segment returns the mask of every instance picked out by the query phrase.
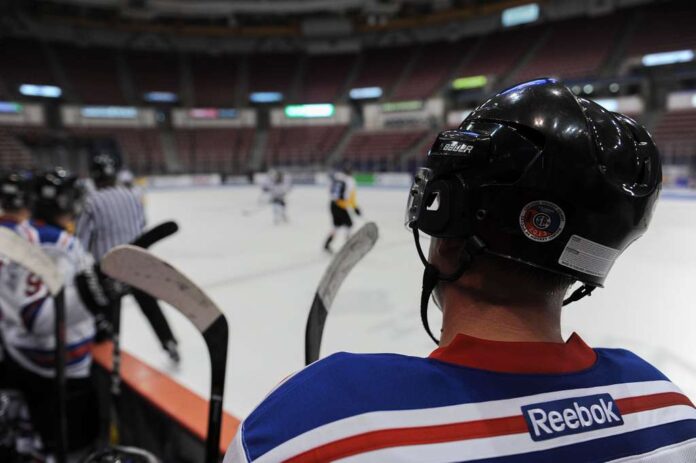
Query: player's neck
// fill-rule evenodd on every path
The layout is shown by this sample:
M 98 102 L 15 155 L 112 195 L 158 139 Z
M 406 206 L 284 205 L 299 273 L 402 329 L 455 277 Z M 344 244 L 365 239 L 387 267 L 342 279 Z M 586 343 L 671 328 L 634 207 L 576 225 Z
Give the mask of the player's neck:
M 529 300 L 513 305 L 500 305 L 488 303 L 456 288 L 442 292 L 443 306 L 443 329 L 441 335 L 441 346 L 447 345 L 460 333 L 488 340 L 526 342 L 563 342 L 560 325 L 561 307 L 561 301 L 554 297 L 541 298 L 535 301 Z

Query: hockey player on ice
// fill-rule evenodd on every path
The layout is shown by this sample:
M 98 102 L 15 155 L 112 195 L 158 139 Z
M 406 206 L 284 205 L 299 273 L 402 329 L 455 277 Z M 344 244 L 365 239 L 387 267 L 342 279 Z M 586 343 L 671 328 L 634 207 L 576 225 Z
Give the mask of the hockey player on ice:
M 82 204 L 82 192 L 76 185 L 77 179 L 61 168 L 41 175 L 35 180 L 31 222 L 16 221 L 17 216 L 3 219 L 3 223 L 31 242 L 43 247 L 45 252 L 57 262 L 65 277 L 66 351 L 68 451 L 78 453 L 89 446 L 97 436 L 99 426 L 96 392 L 90 373 L 92 361 L 92 345 L 95 332 L 93 313 L 108 308 L 108 300 L 93 270 L 94 262 L 78 240 L 67 231 Z M 54 355 L 54 302 L 40 278 L 14 263 L 4 262 L 0 269 L 0 307 L 2 311 L 0 326 L 7 351 L 7 370 L 11 386 L 23 392 L 29 408 L 32 422 L 41 437 L 45 452 L 50 454 L 56 447 L 55 423 L 56 405 Z
M 456 129 L 440 133 L 410 191 L 406 217 L 425 268 L 420 314 L 428 333 L 427 306 L 432 292 L 443 317 L 438 348 L 425 358 L 388 354 L 336 354 L 315 362 L 280 385 L 243 421 L 224 462 L 265 461 L 441 462 L 466 461 L 506 463 L 583 462 L 688 463 L 696 461 L 696 410 L 690 400 L 656 368 L 627 350 L 589 347 L 576 332 L 564 340 L 561 331 L 561 313 L 566 293 L 575 281 L 583 285 L 566 300 L 571 303 L 603 285 L 615 258 L 647 230 L 662 182 L 658 151 L 646 130 L 634 121 L 574 95 L 568 88 L 550 79 L 539 79 L 510 88 L 480 105 Z M 423 253 L 418 242 L 420 232 L 432 236 L 429 253 Z
M 266 179 L 262 185 L 262 192 L 268 196 L 268 200 L 272 206 L 273 216 L 273 222 L 275 225 L 288 222 L 286 211 L 286 196 L 291 188 L 291 179 L 289 175 L 279 170 L 269 169 Z
M 331 244 L 339 230 L 343 227 L 346 239 L 350 236 L 353 224 L 349 211 L 352 210 L 358 215 L 362 214 L 357 204 L 356 193 L 356 182 L 352 175 L 352 166 L 348 163 L 344 163 L 342 167 L 331 176 L 330 193 L 330 211 L 333 225 L 331 230 L 324 243 L 324 249 L 330 253 L 334 253 Z

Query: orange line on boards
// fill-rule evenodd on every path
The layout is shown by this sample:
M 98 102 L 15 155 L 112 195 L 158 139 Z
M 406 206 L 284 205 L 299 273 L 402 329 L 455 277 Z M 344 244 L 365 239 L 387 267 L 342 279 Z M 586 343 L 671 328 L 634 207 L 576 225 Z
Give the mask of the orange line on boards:
M 194 435 L 205 441 L 207 430 L 208 401 L 178 383 L 165 374 L 149 366 L 127 352 L 121 351 L 121 375 L 124 382 L 141 396 Z M 237 418 L 224 411 L 220 444 L 221 452 L 225 452 L 232 441 L 240 423 Z M 112 353 L 113 347 L 110 341 L 94 345 L 93 353 L 94 361 L 110 372 L 112 364 Z

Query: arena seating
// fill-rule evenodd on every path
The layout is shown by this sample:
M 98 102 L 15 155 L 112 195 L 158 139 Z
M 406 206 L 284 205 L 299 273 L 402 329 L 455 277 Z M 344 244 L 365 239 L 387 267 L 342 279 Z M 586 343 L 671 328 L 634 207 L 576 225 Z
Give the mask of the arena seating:
M 424 46 L 414 65 L 412 72 L 396 86 L 390 99 L 399 100 L 424 99 L 430 97 L 443 85 L 445 80 L 452 72 L 459 62 L 461 62 L 466 52 L 461 43 L 437 43 Z
M 27 169 L 32 167 L 34 163 L 31 153 L 16 136 L 16 134 L 10 128 L 0 128 L 0 170 L 7 169 Z
M 413 148 L 419 143 L 423 143 L 428 131 L 424 129 L 410 130 L 398 129 L 400 130 L 358 131 L 353 133 L 343 152 L 343 159 L 353 162 L 356 168 L 370 170 L 383 170 L 398 165 L 401 156 L 408 150 Z
M 175 134 L 179 159 L 184 171 L 202 173 L 218 172 L 223 173 L 242 173 L 246 170 L 246 166 L 254 138 L 254 129 L 202 129 L 178 130 Z
M 536 27 L 528 29 L 526 28 L 498 33 L 481 38 L 482 43 L 477 43 L 471 38 L 472 47 L 478 47 L 470 60 L 457 70 L 458 76 L 486 75 L 500 78 L 510 71 L 539 39 L 543 31 L 543 27 Z
M 299 60 L 297 55 L 289 54 L 258 54 L 249 57 L 249 89 L 251 92 L 258 91 L 272 91 L 281 92 L 287 98 L 291 89 Z
M 286 166 L 302 164 L 322 163 L 330 155 L 345 133 L 347 126 L 343 125 L 333 125 L 329 126 L 310 126 L 274 127 L 269 132 L 265 156 L 266 163 L 271 166 Z
M 607 59 L 614 44 L 624 25 L 623 15 L 612 15 L 605 17 L 592 19 L 580 18 L 551 24 L 552 32 L 544 44 L 525 67 L 515 74 L 512 80 L 521 81 L 544 76 L 554 76 L 566 79 L 576 79 L 586 77 L 596 76 L 601 66 Z M 573 50 L 572 54 L 566 51 Z
M 140 99 L 144 93 L 156 91 L 173 92 L 181 98 L 178 57 L 176 53 L 137 52 L 132 51 L 128 53 L 128 63 L 133 83 L 136 89 L 138 99 Z
M 689 109 L 685 110 L 676 110 L 665 113 L 654 129 L 653 133 L 655 140 L 659 147 L 665 161 L 680 163 L 691 163 L 696 156 L 696 109 Z
M 313 103 L 332 102 L 337 99 L 346 82 L 346 78 L 355 63 L 355 55 L 322 55 L 318 56 L 309 56 L 307 60 L 304 74 L 304 78 L 296 101 L 303 103 Z
M 216 107 L 235 106 L 235 89 L 238 83 L 239 58 L 232 56 L 215 56 L 193 55 L 190 60 L 192 79 L 195 94 L 194 99 L 195 105 Z
M 414 49 L 409 47 L 389 47 L 391 48 L 368 49 L 364 51 L 361 67 L 355 79 L 351 84 L 352 88 L 377 86 L 382 88 L 385 95 L 388 95 L 392 88 L 401 75 L 404 68 L 412 56 Z
M 113 49 L 95 48 L 79 48 L 63 46 L 54 47 L 72 90 L 81 103 L 100 105 L 122 105 L 127 103 L 120 87 L 119 74 L 117 66 L 116 53 Z
M 159 131 L 155 129 L 117 128 L 72 128 L 68 131 L 77 138 L 100 139 L 112 139 L 117 143 L 124 161 L 124 165 L 138 174 L 145 174 L 162 173 L 166 171 L 166 165 Z
M 648 8 L 644 12 L 643 18 L 636 28 L 626 53 L 628 57 L 657 52 L 690 49 L 696 49 L 696 27 L 694 27 L 694 19 L 696 15 L 696 2 L 690 1 L 665 6 L 659 5 Z
M 6 94 L 0 95 L 0 98 L 15 99 L 19 96 L 18 90 L 20 85 L 24 83 L 50 85 L 56 84 L 43 50 L 37 41 L 3 38 L 0 42 L 0 79 L 4 84 Z M 0 92 L 4 91 L 0 86 Z

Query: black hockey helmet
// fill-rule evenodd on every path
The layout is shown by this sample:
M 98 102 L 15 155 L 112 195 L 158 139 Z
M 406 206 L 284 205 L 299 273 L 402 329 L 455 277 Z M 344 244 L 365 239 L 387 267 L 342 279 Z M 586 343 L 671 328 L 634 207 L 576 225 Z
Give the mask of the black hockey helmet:
M 569 300 L 576 300 L 602 285 L 616 258 L 647 229 L 661 186 L 661 166 L 657 148 L 646 130 L 630 118 L 607 110 L 592 101 L 577 97 L 566 87 L 552 79 L 538 79 L 517 85 L 499 93 L 475 109 L 457 129 L 441 132 L 430 149 L 423 169 L 418 172 L 410 192 L 405 223 L 413 229 L 419 253 L 430 276 L 424 279 L 424 289 L 435 285 L 438 279 L 455 280 L 466 270 L 466 262 L 455 275 L 441 275 L 427 261 L 417 240 L 418 230 L 437 238 L 465 238 L 470 256 L 485 252 L 567 276 L 585 284 Z
M 5 211 L 15 211 L 23 209 L 29 209 L 31 205 L 32 190 L 31 185 L 31 176 L 25 172 L 18 171 L 0 174 L 0 208 Z
M 98 183 L 104 181 L 108 182 L 115 181 L 120 167 L 120 162 L 116 155 L 105 151 L 94 155 L 91 159 L 90 170 L 90 174 L 94 181 Z
M 38 220 L 42 220 L 48 223 L 53 223 L 55 218 L 60 215 L 67 214 L 74 216 L 78 216 L 82 209 L 84 195 L 83 190 L 78 181 L 77 176 L 73 175 L 63 168 L 57 167 L 38 176 L 34 183 L 35 198 L 32 216 Z

